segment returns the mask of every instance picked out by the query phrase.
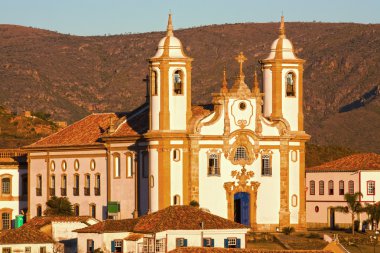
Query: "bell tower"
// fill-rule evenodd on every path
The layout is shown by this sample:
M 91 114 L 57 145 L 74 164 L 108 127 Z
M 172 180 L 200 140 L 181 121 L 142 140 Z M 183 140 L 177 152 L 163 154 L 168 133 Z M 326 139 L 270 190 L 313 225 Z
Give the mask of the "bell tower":
M 270 55 L 265 59 L 260 61 L 263 71 L 264 93 L 264 116 L 269 117 L 274 120 L 277 119 L 282 118 L 286 119 L 289 123 L 292 131 L 303 131 L 303 65 L 305 61 L 296 57 L 292 43 L 286 38 L 284 18 L 282 15 L 279 31 L 279 37 L 272 43 Z
M 172 16 L 169 14 L 166 36 L 160 40 L 155 57 L 149 58 L 150 84 L 150 131 L 187 131 L 187 121 L 191 118 L 191 65 L 192 59 L 185 55 L 182 45 L 179 39 L 175 37 L 173 33 Z

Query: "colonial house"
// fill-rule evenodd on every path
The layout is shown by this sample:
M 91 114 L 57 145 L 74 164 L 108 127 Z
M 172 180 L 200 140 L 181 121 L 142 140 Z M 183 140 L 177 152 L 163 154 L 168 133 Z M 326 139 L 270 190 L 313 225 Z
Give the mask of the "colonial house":
M 240 69 L 232 86 L 228 84 L 225 70 L 219 93 L 211 94 L 213 101 L 211 106 L 195 106 L 191 105 L 192 59 L 187 56 L 179 39 L 174 36 L 172 19 L 170 14 L 166 34 L 159 42 L 156 53 L 149 61 L 149 82 L 147 102 L 130 113 L 98 113 L 90 115 L 66 128 L 27 147 L 29 163 L 29 217 L 40 216 L 45 208 L 46 201 L 52 196 L 67 196 L 74 205 L 76 214 L 87 215 L 100 219 L 112 218 L 121 219 L 136 217 L 174 205 L 184 205 L 194 201 L 217 215 L 249 226 L 257 230 L 275 230 L 282 227 L 293 226 L 300 230 L 306 228 L 305 177 L 305 142 L 311 137 L 305 133 L 303 125 L 303 61 L 295 55 L 292 43 L 286 38 L 284 20 L 282 16 L 278 37 L 273 43 L 268 57 L 260 61 L 263 72 L 263 94 L 256 74 L 251 88 L 245 83 L 244 63 L 247 59 L 242 52 L 235 58 Z
M 77 233 L 73 230 L 84 228 L 95 224 L 100 221 L 88 216 L 42 216 L 40 217 L 35 217 L 26 223 L 23 227 L 36 229 L 46 234 L 56 242 L 61 243 L 64 252 L 77 252 Z
M 334 207 L 339 206 L 346 206 L 344 199 L 344 194 L 348 193 L 352 194 L 356 192 L 361 192 L 362 196 L 358 199 L 363 206 L 367 203 L 372 204 L 380 201 L 380 190 L 375 186 L 380 186 L 380 154 L 368 153 L 366 154 L 355 154 L 317 166 L 306 169 L 307 195 L 306 193 L 307 223 L 309 228 L 315 228 L 328 227 L 333 228 L 337 226 L 342 227 L 348 227 L 352 225 L 351 216 L 348 214 L 341 213 L 334 211 Z M 361 214 L 360 221 L 367 219 L 366 214 Z
M 47 235 L 43 232 L 35 228 L 31 227 L 26 227 L 22 226 L 22 227 L 15 229 L 11 229 L 3 231 L 0 235 L 0 252 L 5 253 L 19 252 L 32 253 L 55 253 L 58 246 L 51 237 Z
M 245 226 L 209 213 L 196 207 L 188 206 L 171 206 L 161 210 L 135 219 L 115 220 L 107 220 L 85 228 L 76 230 L 78 233 L 78 253 L 94 252 L 94 250 L 99 248 L 106 252 L 168 252 L 179 247 L 196 247 L 245 248 L 246 242 L 246 234 L 250 228 Z
M 15 222 L 16 216 L 25 213 L 27 208 L 27 197 L 28 191 L 27 182 L 27 153 L 18 149 L 14 150 L 5 149 L 0 151 L 0 182 L 1 186 L 0 197 L 0 230 L 9 229 L 15 226 Z

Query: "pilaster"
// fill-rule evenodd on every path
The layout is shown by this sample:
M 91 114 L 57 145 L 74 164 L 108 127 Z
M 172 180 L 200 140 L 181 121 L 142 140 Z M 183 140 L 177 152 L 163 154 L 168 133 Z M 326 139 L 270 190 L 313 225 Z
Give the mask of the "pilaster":
M 280 203 L 279 222 L 279 226 L 282 227 L 286 227 L 290 225 L 290 221 L 289 200 L 289 152 L 288 141 L 281 140 L 280 145 Z

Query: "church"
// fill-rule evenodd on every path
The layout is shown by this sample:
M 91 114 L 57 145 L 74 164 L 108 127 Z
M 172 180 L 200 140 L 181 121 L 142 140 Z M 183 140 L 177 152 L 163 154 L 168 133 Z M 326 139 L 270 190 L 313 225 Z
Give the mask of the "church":
M 286 38 L 284 20 L 282 16 L 278 37 L 272 44 L 268 58 L 260 60 L 263 78 L 262 92 L 255 72 L 253 87 L 246 85 L 243 65 L 247 58 L 242 52 L 235 59 L 240 68 L 239 74 L 233 84 L 228 84 L 225 71 L 220 91 L 212 94 L 212 107 L 191 105 L 192 59 L 184 53 L 182 42 L 174 36 L 171 14 L 169 15 L 166 36 L 159 41 L 156 53 L 149 61 L 149 82 L 147 102 L 131 112 L 125 113 L 94 113 L 57 132 L 26 147 L 28 154 L 28 218 L 43 215 L 46 201 L 52 196 L 67 197 L 71 201 L 76 215 L 88 215 L 100 219 L 122 219 L 136 217 L 174 205 L 187 205 L 194 203 L 216 215 L 247 225 L 258 231 L 274 231 L 291 225 L 298 230 L 306 229 L 305 176 L 305 143 L 310 137 L 303 129 L 303 60 L 296 57 L 291 41 Z

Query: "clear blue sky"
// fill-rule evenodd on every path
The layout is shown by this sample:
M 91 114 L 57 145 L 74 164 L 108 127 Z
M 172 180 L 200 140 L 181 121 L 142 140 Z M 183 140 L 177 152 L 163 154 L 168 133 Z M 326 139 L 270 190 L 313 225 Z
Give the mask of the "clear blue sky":
M 165 29 L 167 16 L 170 9 L 173 14 L 174 28 L 185 28 L 203 25 L 248 22 L 278 22 L 283 11 L 286 21 L 307 21 L 373 23 L 380 23 L 380 0 L 229 0 L 125 0 L 0 0 L 0 24 L 15 24 L 36 27 L 66 33 L 81 35 L 96 35 L 145 32 L 152 31 L 160 31 Z

